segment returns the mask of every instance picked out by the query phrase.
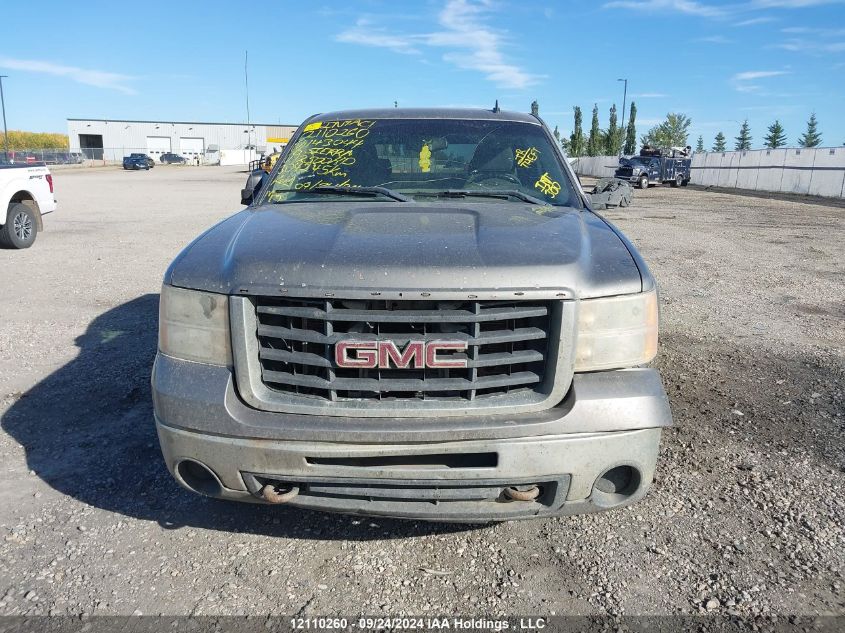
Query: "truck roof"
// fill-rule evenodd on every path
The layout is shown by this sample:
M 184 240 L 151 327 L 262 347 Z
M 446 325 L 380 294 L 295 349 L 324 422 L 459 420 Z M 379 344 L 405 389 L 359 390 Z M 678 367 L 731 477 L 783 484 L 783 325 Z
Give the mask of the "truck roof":
M 307 120 L 308 122 L 353 119 L 451 119 L 513 121 L 540 124 L 539 119 L 530 114 L 508 111 L 493 112 L 492 110 L 463 108 L 379 108 L 377 109 L 369 109 L 347 110 L 324 113 L 314 115 Z

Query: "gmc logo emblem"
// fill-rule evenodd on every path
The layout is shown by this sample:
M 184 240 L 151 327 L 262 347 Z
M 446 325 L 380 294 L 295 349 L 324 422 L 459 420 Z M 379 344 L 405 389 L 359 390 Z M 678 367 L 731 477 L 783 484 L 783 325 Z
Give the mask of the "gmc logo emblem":
M 340 341 L 335 344 L 335 362 L 338 367 L 347 368 L 374 369 L 374 368 L 387 369 L 393 367 L 406 369 L 412 366 L 416 369 L 429 368 L 441 368 L 446 369 L 467 367 L 467 360 L 447 357 L 439 357 L 438 353 L 449 350 L 464 351 L 468 348 L 467 342 L 449 341 L 409 341 L 402 351 L 393 341 Z

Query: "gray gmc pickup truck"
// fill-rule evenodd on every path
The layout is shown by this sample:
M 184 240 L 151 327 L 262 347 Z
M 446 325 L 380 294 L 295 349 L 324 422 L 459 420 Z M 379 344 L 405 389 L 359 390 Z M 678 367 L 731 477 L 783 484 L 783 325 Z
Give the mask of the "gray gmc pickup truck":
M 656 283 L 636 249 L 615 227 L 595 212 L 546 126 L 534 116 L 495 110 L 395 109 L 337 112 L 311 117 L 298 129 L 272 171 L 249 196 L 250 206 L 206 231 L 182 251 L 167 270 L 161 294 L 159 346 L 152 377 L 156 425 L 167 467 L 183 487 L 213 497 L 350 513 L 447 521 L 493 521 L 597 511 L 629 504 L 643 497 L 652 481 L 662 428 L 673 422 L 658 371 L 646 366 L 657 351 L 658 305 Z

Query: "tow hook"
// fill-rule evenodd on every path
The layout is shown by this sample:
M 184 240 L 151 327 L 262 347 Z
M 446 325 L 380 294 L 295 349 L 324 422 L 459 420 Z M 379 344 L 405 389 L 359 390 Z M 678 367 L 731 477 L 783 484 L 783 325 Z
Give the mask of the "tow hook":
M 282 483 L 270 483 L 263 486 L 260 493 L 262 498 L 269 503 L 274 504 L 281 504 L 289 502 L 297 496 L 300 490 L 298 486 L 292 486 L 287 489 Z
M 528 486 L 513 486 L 504 488 L 504 493 L 507 498 L 517 501 L 530 501 L 536 499 L 540 493 L 540 489 L 535 485 Z

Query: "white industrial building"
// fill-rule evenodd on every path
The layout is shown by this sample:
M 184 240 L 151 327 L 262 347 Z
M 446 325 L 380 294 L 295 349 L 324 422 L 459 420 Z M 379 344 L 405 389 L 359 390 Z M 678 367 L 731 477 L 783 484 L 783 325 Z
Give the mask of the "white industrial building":
M 68 118 L 67 122 L 70 152 L 80 152 L 86 159 L 109 162 L 120 162 L 124 156 L 134 152 L 146 153 L 157 161 L 162 154 L 173 152 L 192 162 L 196 160 L 208 164 L 244 164 L 259 154 L 269 153 L 282 148 L 293 134 L 297 126 L 250 123 L 219 123 L 172 121 L 146 121 Z

